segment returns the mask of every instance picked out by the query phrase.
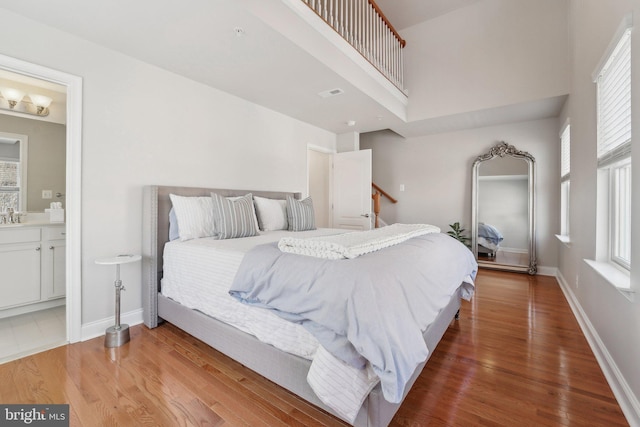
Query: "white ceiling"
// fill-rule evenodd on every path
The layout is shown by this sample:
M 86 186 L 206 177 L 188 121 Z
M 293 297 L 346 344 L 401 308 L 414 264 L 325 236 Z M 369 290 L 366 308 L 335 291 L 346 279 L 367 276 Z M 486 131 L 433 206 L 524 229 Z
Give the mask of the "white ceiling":
M 101 2 L 74 0 L 41 1 L 37 0 L 0 0 L 0 7 L 210 86 L 238 96 L 247 100 L 336 133 L 373 131 L 390 128 L 406 136 L 442 129 L 452 130 L 478 124 L 488 113 L 471 117 L 447 118 L 440 124 L 433 120 L 423 123 L 403 123 L 400 119 L 301 48 L 246 10 L 257 7 L 272 7 L 256 3 L 276 0 L 150 0 L 113 0 Z M 399 30 L 481 0 L 376 0 L 381 8 Z M 340 87 L 346 92 L 338 97 L 321 99 L 318 92 Z M 497 110 L 487 123 L 494 124 L 501 121 Z M 244 29 L 244 37 L 236 36 L 236 28 Z M 355 120 L 356 126 L 348 127 L 345 122 Z

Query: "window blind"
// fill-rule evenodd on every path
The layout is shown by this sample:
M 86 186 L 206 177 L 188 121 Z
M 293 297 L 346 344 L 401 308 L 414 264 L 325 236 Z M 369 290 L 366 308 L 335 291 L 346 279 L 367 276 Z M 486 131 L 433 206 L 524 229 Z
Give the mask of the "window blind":
M 630 155 L 631 127 L 631 45 L 630 28 L 625 32 L 599 74 L 597 80 L 598 110 L 598 141 L 597 145 L 598 165 L 605 166 Z

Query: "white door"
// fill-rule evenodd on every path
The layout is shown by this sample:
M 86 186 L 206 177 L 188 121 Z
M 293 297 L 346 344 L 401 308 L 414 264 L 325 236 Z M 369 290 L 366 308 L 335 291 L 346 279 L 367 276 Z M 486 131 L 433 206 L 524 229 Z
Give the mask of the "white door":
M 370 149 L 333 154 L 332 183 L 333 206 L 332 221 L 333 228 L 342 228 L 358 230 L 371 230 L 372 203 L 371 194 L 372 170 L 372 153 Z

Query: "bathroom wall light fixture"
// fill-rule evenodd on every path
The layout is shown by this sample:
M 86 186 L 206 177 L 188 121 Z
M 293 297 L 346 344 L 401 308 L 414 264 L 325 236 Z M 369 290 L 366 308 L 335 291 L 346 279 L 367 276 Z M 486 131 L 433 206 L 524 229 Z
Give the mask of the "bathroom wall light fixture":
M 44 95 L 32 94 L 25 95 L 25 93 L 19 90 L 11 88 L 0 88 L 0 109 L 40 116 L 47 116 L 49 113 L 49 107 L 52 101 L 52 99 Z

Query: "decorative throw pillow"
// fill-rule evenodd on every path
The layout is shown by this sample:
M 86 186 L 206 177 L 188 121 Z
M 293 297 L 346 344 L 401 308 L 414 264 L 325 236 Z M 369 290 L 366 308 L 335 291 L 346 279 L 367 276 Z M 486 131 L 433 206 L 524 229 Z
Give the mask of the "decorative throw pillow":
M 253 215 L 253 219 L 256 231 L 257 232 L 260 230 L 258 222 L 257 215 L 255 210 L 255 206 L 252 204 Z M 234 196 L 226 197 L 226 199 L 234 201 L 246 196 L 247 195 L 243 196 Z
M 254 203 L 256 208 L 260 230 L 266 231 L 281 230 L 288 230 L 288 224 L 286 206 L 286 200 L 280 199 L 271 199 L 255 196 L 254 197 Z
M 215 236 L 215 231 L 213 213 L 213 205 L 211 197 L 187 197 L 170 194 L 170 198 L 176 215 L 179 231 L 179 237 L 181 241 L 198 238 Z
M 220 239 L 227 239 L 253 236 L 257 234 L 257 230 L 255 224 L 255 216 L 252 197 L 251 193 L 233 200 L 221 196 L 215 193 L 211 193 L 211 198 L 213 202 L 213 212 L 215 225 L 215 229 Z
M 296 200 L 291 196 L 287 196 L 286 203 L 288 226 L 288 231 L 296 231 L 315 230 L 315 217 L 312 199 L 308 197 L 302 200 Z

